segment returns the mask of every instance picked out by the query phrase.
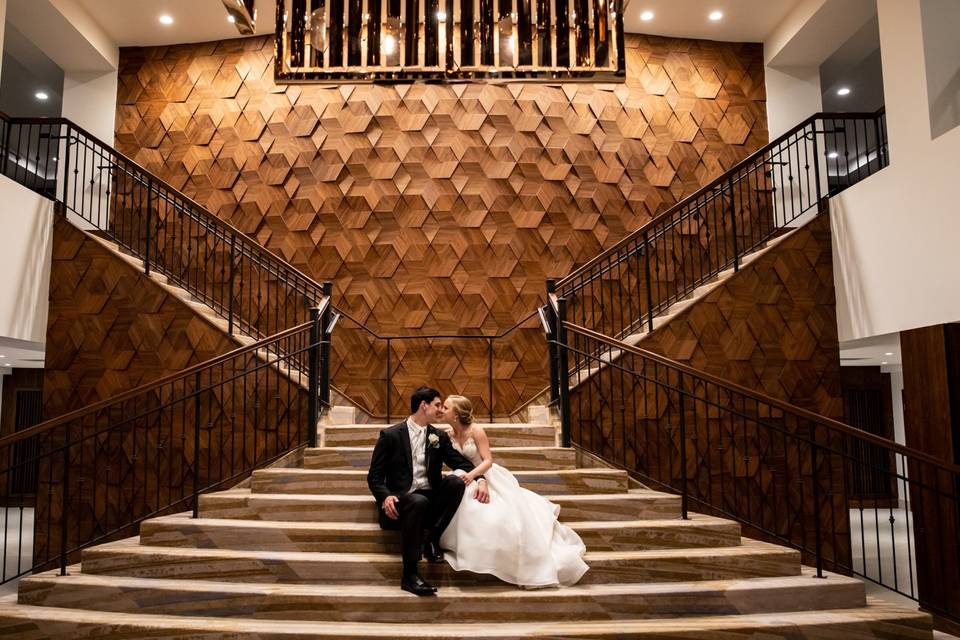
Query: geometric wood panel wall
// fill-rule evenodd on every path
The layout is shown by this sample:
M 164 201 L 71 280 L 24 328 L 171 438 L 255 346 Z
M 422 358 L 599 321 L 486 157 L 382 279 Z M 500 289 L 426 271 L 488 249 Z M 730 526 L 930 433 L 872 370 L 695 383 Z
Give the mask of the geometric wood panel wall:
M 305 424 L 306 395 L 299 386 L 270 367 L 241 377 L 244 402 L 234 399 L 235 389 L 227 384 L 203 396 L 195 422 L 193 400 L 183 400 L 195 384 L 193 378 L 105 408 L 84 422 L 73 422 L 70 470 L 69 541 L 71 546 L 107 532 L 193 492 L 193 462 L 200 460 L 199 482 L 205 487 L 286 449 L 289 444 L 304 440 L 297 428 Z M 58 215 L 54 225 L 45 367 L 43 374 L 44 418 L 49 419 L 146 384 L 237 349 L 240 345 L 136 268 Z M 34 552 L 38 561 L 59 551 L 63 464 L 59 455 L 42 457 L 39 463 Z M 250 353 L 203 374 L 202 385 L 212 386 L 232 372 L 254 371 L 260 357 Z M 41 437 L 41 454 L 62 442 L 63 428 L 57 428 Z M 201 428 L 199 453 L 194 450 L 193 431 L 195 423 Z M 116 417 L 142 415 L 147 416 L 116 426 Z M 165 403 L 171 406 L 159 419 L 155 408 Z M 108 424 L 115 426 L 96 437 L 93 432 Z M 305 417 L 290 428 L 295 415 Z M 130 477 L 144 479 L 131 485 Z M 177 511 L 190 506 L 181 502 Z
M 43 383 L 45 420 L 116 395 L 238 348 L 237 343 L 204 320 L 182 302 L 145 277 L 141 272 L 86 235 L 62 217 L 55 219 L 51 268 L 46 356 Z
M 834 290 L 830 214 L 824 213 L 786 238 L 639 342 L 638 347 L 834 419 L 844 419 Z M 685 404 L 687 431 L 688 472 L 698 480 L 691 492 L 729 514 L 737 514 L 810 548 L 816 535 L 812 483 L 819 482 L 823 497 L 819 507 L 823 529 L 834 534 L 823 539 L 825 558 L 850 566 L 849 510 L 843 461 L 834 456 L 830 466 L 821 454 L 815 475 L 808 448 L 798 447 L 796 438 L 778 436 L 776 426 L 791 434 L 809 427 L 763 411 L 762 407 L 688 378 L 692 398 L 700 398 L 699 412 L 693 399 Z M 594 447 L 597 453 L 653 479 L 679 487 L 679 408 L 665 391 L 646 381 L 599 373 L 571 392 L 573 437 Z M 603 394 L 613 398 L 641 396 L 640 410 L 608 398 L 607 404 L 590 401 Z M 788 478 L 806 483 L 806 492 L 796 492 L 781 479 Z M 730 411 L 707 410 L 701 400 L 705 397 Z M 758 428 L 755 421 L 744 419 L 755 415 L 775 428 Z M 748 527 L 746 535 L 763 538 L 764 531 Z M 633 371 L 643 365 L 634 356 Z M 782 508 L 790 500 L 797 509 Z M 831 437 L 821 430 L 817 438 Z M 632 367 L 625 355 L 623 366 Z M 660 385 L 667 374 L 660 372 Z
M 121 51 L 116 138 L 117 148 L 318 280 L 333 280 L 338 304 L 382 334 L 439 333 L 498 333 L 526 316 L 544 296 L 544 279 L 564 275 L 767 142 L 762 46 L 627 35 L 627 80 L 622 84 L 274 85 L 272 41 L 269 37 Z M 535 377 L 495 395 L 506 399 L 546 385 L 546 369 L 529 363 L 520 369 Z M 333 376 L 340 388 L 368 381 L 342 370 Z M 368 403 L 383 405 L 383 394 L 374 392 Z M 469 388 L 462 376 L 450 390 Z
M 742 267 L 739 272 L 644 339 L 639 346 L 693 367 L 836 420 L 843 420 L 843 412 L 829 214 L 822 214 L 755 260 Z
M 830 214 L 823 213 L 759 257 L 643 340 L 638 346 L 824 416 L 842 421 L 844 414 L 833 271 Z M 797 451 L 791 451 L 782 459 L 757 452 L 777 445 L 775 436 L 765 443 L 759 441 L 762 429 L 755 430 L 748 446 L 745 425 L 717 419 L 713 443 L 726 436 L 727 444 L 747 459 L 770 462 L 773 466 L 742 474 L 733 498 L 753 495 L 764 497 L 752 505 L 725 505 L 732 512 L 756 509 L 765 522 L 776 522 L 782 535 L 801 535 L 806 542 L 814 537 L 813 502 L 804 503 L 800 511 L 808 517 L 792 523 L 783 518 L 794 517 L 781 508 L 784 496 L 769 495 L 770 478 L 784 470 L 776 467 Z M 822 523 L 835 534 L 823 539 L 825 557 L 849 564 L 850 552 L 847 483 L 842 464 L 826 465 L 821 457 L 815 481 L 810 474 L 810 459 L 804 459 L 801 473 L 808 482 L 819 481 L 826 497 L 820 506 Z M 751 529 L 753 537 L 763 537 L 762 531 Z M 705 437 L 698 443 L 701 448 L 712 439 Z M 700 489 L 711 496 L 709 483 Z

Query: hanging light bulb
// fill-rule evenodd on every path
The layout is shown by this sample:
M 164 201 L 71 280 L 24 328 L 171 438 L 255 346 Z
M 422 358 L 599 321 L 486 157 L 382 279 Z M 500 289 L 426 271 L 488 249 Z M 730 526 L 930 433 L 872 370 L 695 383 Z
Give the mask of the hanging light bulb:
M 385 55 L 389 55 L 393 54 L 396 49 L 396 40 L 393 35 L 388 35 L 384 38 L 383 45 L 383 52 Z

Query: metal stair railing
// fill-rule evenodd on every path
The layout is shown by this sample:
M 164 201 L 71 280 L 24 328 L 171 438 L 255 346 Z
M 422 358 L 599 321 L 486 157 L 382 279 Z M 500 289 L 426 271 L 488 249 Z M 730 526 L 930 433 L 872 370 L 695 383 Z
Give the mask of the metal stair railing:
M 548 285 L 548 291 L 568 300 L 569 321 L 611 337 L 622 338 L 653 329 L 653 319 L 726 270 L 738 270 L 743 257 L 822 210 L 821 202 L 886 167 L 889 161 L 884 110 L 873 113 L 822 113 L 814 115 L 754 153 L 691 195 L 662 213 L 567 276 Z
M 869 433 L 571 323 L 563 321 L 549 339 L 561 362 L 559 378 L 564 440 L 625 470 L 650 487 L 680 494 L 682 518 L 688 518 L 690 510 L 736 520 L 743 525 L 745 535 L 800 549 L 804 562 L 815 566 L 819 578 L 829 571 L 860 577 L 918 602 L 924 610 L 960 623 L 960 602 L 955 598 L 960 580 L 960 466 Z M 880 486 L 886 489 L 881 497 L 867 490 Z

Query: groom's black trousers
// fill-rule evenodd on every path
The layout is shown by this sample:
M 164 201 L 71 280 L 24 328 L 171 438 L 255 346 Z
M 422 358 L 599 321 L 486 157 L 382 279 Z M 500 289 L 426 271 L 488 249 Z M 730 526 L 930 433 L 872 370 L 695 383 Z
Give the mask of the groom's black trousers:
M 422 489 L 400 496 L 397 504 L 399 520 L 391 520 L 381 508 L 379 519 L 381 528 L 400 531 L 403 562 L 403 576 L 409 576 L 416 573 L 425 529 L 431 541 L 438 542 L 441 535 L 456 513 L 465 489 L 463 481 L 457 475 L 447 475 L 436 489 Z

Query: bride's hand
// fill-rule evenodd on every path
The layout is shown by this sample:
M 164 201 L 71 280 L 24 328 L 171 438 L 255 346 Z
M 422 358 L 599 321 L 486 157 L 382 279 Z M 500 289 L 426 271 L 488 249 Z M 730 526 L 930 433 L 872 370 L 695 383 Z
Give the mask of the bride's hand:
M 476 489 L 474 496 L 479 502 L 484 504 L 489 503 L 490 497 L 487 483 L 485 479 L 482 479 L 477 482 Z
M 472 475 L 468 473 L 463 476 L 462 475 L 462 480 L 465 486 L 469 486 L 472 483 L 474 479 Z

